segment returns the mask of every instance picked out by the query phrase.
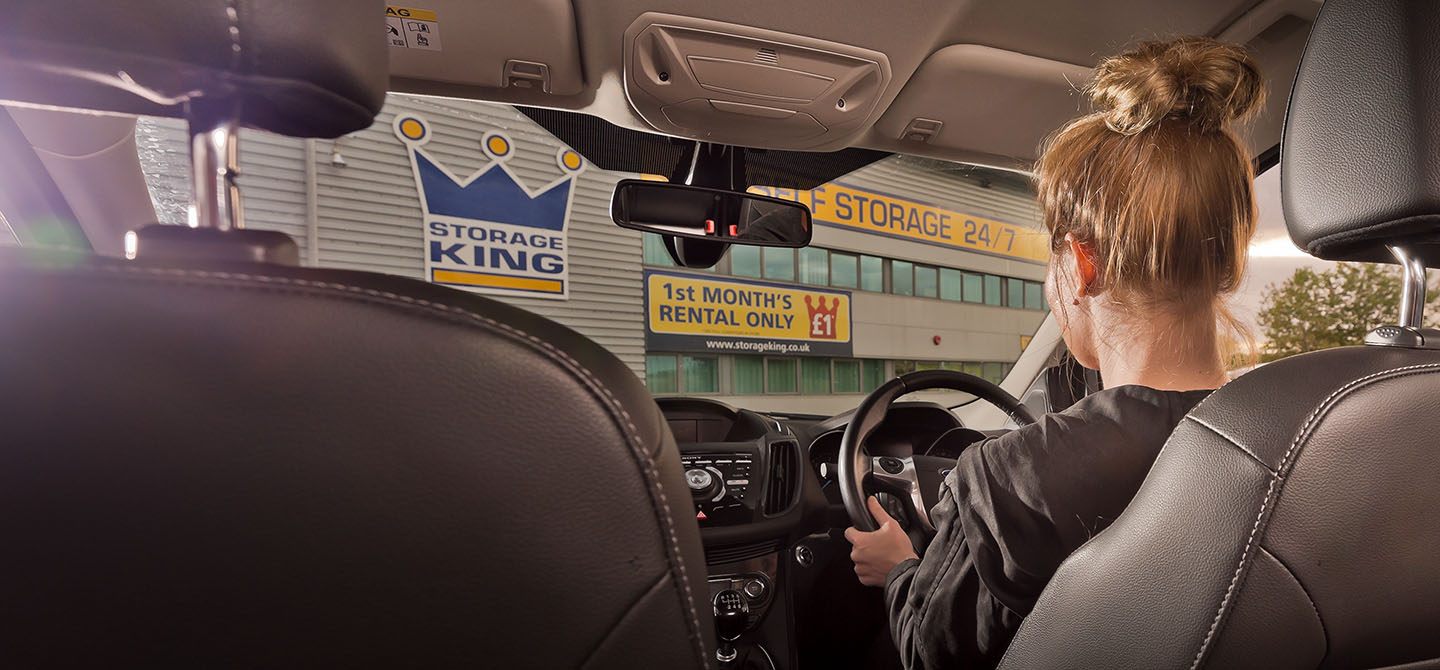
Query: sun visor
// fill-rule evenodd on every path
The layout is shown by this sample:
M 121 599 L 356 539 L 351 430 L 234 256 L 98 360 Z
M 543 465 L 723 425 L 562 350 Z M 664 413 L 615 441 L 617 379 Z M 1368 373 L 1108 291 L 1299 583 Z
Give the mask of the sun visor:
M 522 3 L 505 0 L 430 0 L 420 9 L 391 5 L 386 10 L 386 38 L 390 48 L 390 72 L 393 77 L 493 89 L 514 88 L 561 96 L 579 94 L 584 87 L 574 9 L 570 0 L 530 0 Z
M 649 13 L 636 20 L 625 33 L 625 90 L 634 109 L 644 120 L 663 133 L 718 143 L 779 149 L 810 150 L 843 146 L 866 129 L 892 76 L 886 55 L 857 47 L 750 27 L 692 18 Z
M 1044 136 L 1085 111 L 1085 97 L 1079 92 L 1092 75 L 1090 68 L 979 45 L 963 44 L 944 47 L 926 59 L 873 128 L 876 135 L 897 143 L 897 150 L 909 145 L 920 151 L 924 146 L 1033 161 Z

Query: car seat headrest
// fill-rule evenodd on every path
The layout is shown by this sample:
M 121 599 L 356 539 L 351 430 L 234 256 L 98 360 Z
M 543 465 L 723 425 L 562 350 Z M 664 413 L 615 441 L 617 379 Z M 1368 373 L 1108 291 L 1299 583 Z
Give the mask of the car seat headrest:
M 1301 249 L 1327 260 L 1397 262 L 1386 246 L 1397 244 L 1432 268 L 1440 264 L 1440 45 L 1433 37 L 1440 28 L 1440 3 L 1423 0 L 1327 0 L 1311 32 L 1292 91 L 1282 144 L 1281 175 L 1284 214 L 1291 238 Z

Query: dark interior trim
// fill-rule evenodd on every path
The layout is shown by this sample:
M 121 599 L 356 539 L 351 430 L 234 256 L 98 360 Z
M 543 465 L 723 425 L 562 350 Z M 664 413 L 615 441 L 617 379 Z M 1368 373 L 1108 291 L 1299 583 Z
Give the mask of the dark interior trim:
M 1279 163 L 1281 152 L 1281 144 L 1277 142 L 1275 145 L 1257 155 L 1255 159 L 1255 174 L 1258 175 L 1267 171 Z

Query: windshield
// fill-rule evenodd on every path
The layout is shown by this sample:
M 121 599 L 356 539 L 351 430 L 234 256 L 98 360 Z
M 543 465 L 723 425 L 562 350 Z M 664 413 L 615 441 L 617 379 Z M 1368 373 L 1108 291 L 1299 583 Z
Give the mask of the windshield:
M 304 265 L 391 273 L 477 291 L 554 319 L 606 346 L 642 377 L 653 394 L 709 397 L 764 411 L 829 414 L 848 410 L 886 379 L 914 370 L 945 367 L 1001 382 L 1047 314 L 1043 288 L 1045 253 L 1029 178 L 1022 174 L 905 156 L 887 157 L 807 192 L 756 186 L 753 191 L 803 202 L 813 210 L 816 224 L 811 246 L 797 249 L 734 246 L 713 269 L 676 269 L 659 237 L 621 229 L 609 219 L 609 198 L 618 179 L 654 176 L 602 171 L 511 106 L 392 94 L 372 128 L 334 140 L 299 140 L 246 131 L 241 138 L 241 178 L 247 227 L 280 230 L 298 241 Z M 141 118 L 136 132 L 150 192 L 160 222 L 181 225 L 189 222 L 186 135 L 181 120 Z M 932 398 L 952 405 L 964 398 L 943 391 Z

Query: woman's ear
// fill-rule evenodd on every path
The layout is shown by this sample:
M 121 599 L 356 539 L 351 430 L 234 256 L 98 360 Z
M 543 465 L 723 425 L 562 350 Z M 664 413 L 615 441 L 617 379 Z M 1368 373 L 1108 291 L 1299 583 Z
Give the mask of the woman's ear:
M 1077 297 L 1083 297 L 1093 295 L 1091 288 L 1097 279 L 1098 271 L 1096 266 L 1094 250 L 1089 245 L 1078 240 L 1073 233 L 1067 233 L 1065 239 L 1070 251 L 1070 257 L 1074 259 L 1074 266 L 1078 281 L 1076 292 Z

